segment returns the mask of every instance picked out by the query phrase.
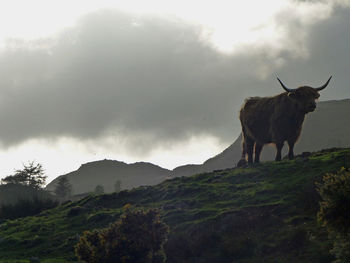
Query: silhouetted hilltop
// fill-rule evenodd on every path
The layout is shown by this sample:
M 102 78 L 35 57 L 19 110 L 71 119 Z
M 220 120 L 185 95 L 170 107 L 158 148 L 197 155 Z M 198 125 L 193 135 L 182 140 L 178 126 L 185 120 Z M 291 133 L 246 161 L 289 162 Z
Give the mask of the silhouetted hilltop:
M 114 192 L 114 185 L 117 180 L 120 180 L 122 184 L 121 189 L 129 189 L 144 185 L 154 185 L 164 180 L 170 176 L 170 170 L 165 169 L 150 163 L 140 162 L 129 164 L 122 162 L 111 160 L 103 160 L 85 163 L 77 170 L 61 176 L 66 176 L 73 187 L 73 194 L 79 194 L 94 191 L 94 188 L 98 185 L 102 185 L 106 192 Z M 59 177 L 48 184 L 46 188 L 48 190 L 54 190 L 59 178 Z

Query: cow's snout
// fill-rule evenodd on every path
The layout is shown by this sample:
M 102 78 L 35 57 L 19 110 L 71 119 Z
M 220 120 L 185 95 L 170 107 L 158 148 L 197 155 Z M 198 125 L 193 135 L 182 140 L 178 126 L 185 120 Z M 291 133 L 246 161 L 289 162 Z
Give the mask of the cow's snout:
M 311 102 L 308 106 L 308 110 L 310 111 L 314 111 L 316 108 L 316 103 L 315 102 Z

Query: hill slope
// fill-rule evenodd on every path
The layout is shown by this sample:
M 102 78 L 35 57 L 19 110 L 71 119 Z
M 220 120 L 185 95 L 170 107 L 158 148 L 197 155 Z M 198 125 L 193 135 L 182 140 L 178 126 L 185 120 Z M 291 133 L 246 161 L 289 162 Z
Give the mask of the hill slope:
M 341 167 L 350 167 L 350 148 L 317 152 L 309 156 L 300 156 L 293 161 L 267 162 L 246 168 L 236 168 L 168 180 L 155 186 L 138 188 L 113 194 L 87 197 L 77 202 L 72 202 L 44 212 L 37 216 L 4 222 L 0 226 L 0 258 L 4 260 L 26 258 L 37 256 L 43 259 L 62 259 L 62 262 L 74 261 L 73 248 L 79 234 L 84 230 L 102 227 L 119 218 L 126 203 L 136 208 L 159 208 L 163 219 L 170 227 L 171 231 L 166 248 L 168 262 L 196 262 L 200 263 L 221 262 L 330 262 L 332 258 L 329 254 L 330 245 L 324 232 L 317 224 L 316 215 L 318 208 L 318 196 L 315 190 L 315 184 L 325 173 L 337 171 Z
M 122 189 L 129 189 L 144 185 L 154 185 L 163 181 L 170 176 L 170 170 L 165 169 L 150 163 L 141 162 L 129 164 L 122 162 L 110 160 L 102 160 L 84 164 L 77 170 L 62 176 L 67 177 L 72 185 L 74 194 L 79 194 L 88 192 L 92 192 L 97 185 L 102 185 L 106 192 L 113 192 L 115 182 L 119 179 L 122 183 Z M 47 185 L 46 190 L 53 191 L 55 188 L 60 176 L 55 179 Z

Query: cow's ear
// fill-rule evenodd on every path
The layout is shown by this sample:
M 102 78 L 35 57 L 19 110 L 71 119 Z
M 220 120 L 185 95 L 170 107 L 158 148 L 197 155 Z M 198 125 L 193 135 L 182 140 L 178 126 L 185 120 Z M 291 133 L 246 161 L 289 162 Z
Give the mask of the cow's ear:
M 290 97 L 294 99 L 298 99 L 300 97 L 298 93 L 294 91 L 293 92 L 289 92 L 288 95 Z

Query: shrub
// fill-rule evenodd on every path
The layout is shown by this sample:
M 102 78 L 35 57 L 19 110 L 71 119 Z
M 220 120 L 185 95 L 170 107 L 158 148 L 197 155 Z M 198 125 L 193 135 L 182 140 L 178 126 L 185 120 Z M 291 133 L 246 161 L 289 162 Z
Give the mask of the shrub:
M 318 219 L 322 226 L 326 227 L 330 237 L 333 241 L 333 248 L 330 252 L 335 255 L 337 259 L 335 262 L 350 262 L 350 184 L 350 169 L 341 168 L 336 174 L 326 174 L 323 178 L 323 182 L 318 185 L 318 191 L 321 196 L 322 200 L 320 203 L 320 209 L 318 213 Z
M 18 201 L 14 204 L 6 204 L 1 206 L 0 211 L 0 218 L 5 219 L 14 219 L 23 217 L 30 216 L 37 214 L 43 211 L 44 210 L 52 208 L 58 205 L 57 201 L 49 198 L 45 199 L 38 198 L 34 198 L 32 199 L 22 199 Z
M 163 251 L 163 245 L 166 240 L 168 229 L 167 225 L 160 221 L 159 214 L 157 210 L 141 211 L 133 211 L 127 210 L 120 220 L 112 224 L 107 228 L 100 230 L 86 231 L 84 232 L 75 248 L 76 256 L 81 260 L 88 263 L 116 263 L 121 262 L 125 263 L 138 262 L 146 262 L 158 263 L 165 262 L 165 255 Z
M 87 209 L 83 207 L 79 206 L 75 206 L 71 208 L 70 208 L 67 213 L 68 218 L 69 217 L 72 217 L 80 215 L 84 213 Z

